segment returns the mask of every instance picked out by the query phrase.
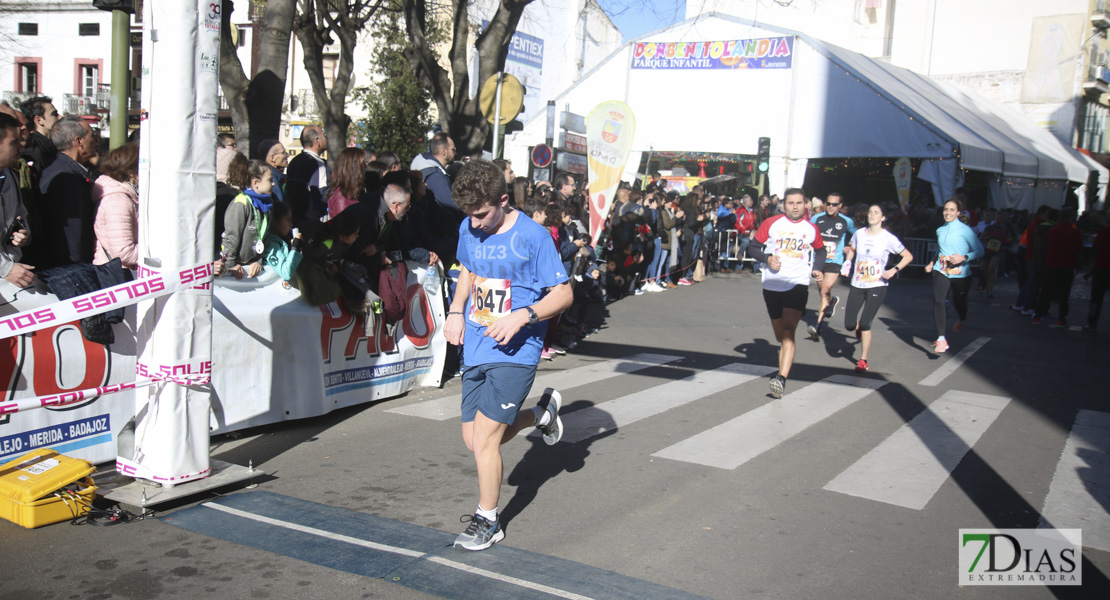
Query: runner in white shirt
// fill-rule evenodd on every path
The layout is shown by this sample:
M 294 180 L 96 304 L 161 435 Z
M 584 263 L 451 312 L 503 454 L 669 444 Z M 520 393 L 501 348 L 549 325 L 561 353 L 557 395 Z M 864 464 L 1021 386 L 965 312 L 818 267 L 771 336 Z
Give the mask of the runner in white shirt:
M 854 330 L 861 341 L 862 355 L 855 368 L 856 372 L 865 372 L 869 368 L 867 359 L 871 343 L 871 324 L 885 297 L 889 280 L 912 261 L 912 255 L 895 235 L 885 229 L 886 219 L 884 207 L 873 203 L 868 210 L 868 228 L 856 232 L 845 250 L 845 271 L 850 268 L 851 286 L 845 313 L 845 328 L 849 331 Z M 886 268 L 889 256 L 896 254 L 902 258 L 893 268 Z M 862 308 L 862 319 L 856 320 Z
M 795 330 L 804 313 L 808 295 L 808 288 L 811 277 L 818 282 L 822 281 L 825 251 L 821 235 L 816 226 L 804 219 L 806 198 L 802 189 L 792 188 L 785 191 L 783 205 L 785 213 L 766 219 L 756 232 L 748 249 L 748 255 L 766 265 L 762 275 L 763 294 L 777 341 L 782 344 L 779 354 L 779 371 L 770 382 L 771 395 L 777 399 L 782 397 L 795 353 Z

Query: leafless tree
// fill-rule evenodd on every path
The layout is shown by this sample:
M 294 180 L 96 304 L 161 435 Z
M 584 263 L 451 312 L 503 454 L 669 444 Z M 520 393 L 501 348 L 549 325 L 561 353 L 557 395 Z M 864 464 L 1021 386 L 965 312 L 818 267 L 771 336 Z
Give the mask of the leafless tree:
M 253 2 L 252 16 L 261 29 L 258 72 L 252 79 L 248 77 L 239 59 L 232 36 L 230 18 L 233 7 L 233 0 L 222 0 L 222 24 L 219 80 L 231 113 L 240 151 L 249 156 L 256 152 L 258 144 L 265 139 L 278 139 L 289 59 L 289 44 L 296 7 L 296 0 L 267 0 L 263 2 Z
M 385 0 L 299 0 L 298 14 L 294 23 L 294 32 L 303 49 L 304 63 L 329 142 L 329 155 L 333 160 L 347 144 L 347 135 L 351 120 L 345 112 L 354 64 L 354 52 L 359 34 L 373 18 L 383 11 Z M 339 59 L 330 90 L 327 87 L 323 70 L 324 47 L 333 42 L 333 36 L 339 40 Z
M 430 90 L 438 111 L 439 125 L 453 137 L 460 156 L 479 154 L 491 129 L 480 112 L 478 97 L 469 98 L 470 80 L 468 66 L 472 32 L 467 0 L 450 0 L 443 9 L 449 10 L 451 27 L 451 43 L 448 55 L 450 72 L 438 63 L 437 56 L 428 40 L 431 26 L 429 19 L 435 18 L 435 11 L 440 5 L 432 5 L 426 0 L 403 0 L 402 5 L 406 28 L 411 46 L 406 52 L 406 57 L 423 84 Z M 501 0 L 487 27 L 476 35 L 474 44 L 478 57 L 478 81 L 482 82 L 504 68 L 510 42 L 525 8 L 534 0 Z

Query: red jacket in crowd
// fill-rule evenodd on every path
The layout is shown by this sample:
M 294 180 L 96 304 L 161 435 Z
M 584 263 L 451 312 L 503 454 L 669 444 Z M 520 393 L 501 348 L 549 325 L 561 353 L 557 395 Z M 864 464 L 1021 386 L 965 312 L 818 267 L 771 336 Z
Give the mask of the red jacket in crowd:
M 1078 263 L 1078 258 L 1083 246 L 1082 235 L 1074 222 L 1070 223 L 1065 222 L 1051 228 L 1048 233 L 1048 248 L 1045 265 L 1048 268 L 1075 268 Z

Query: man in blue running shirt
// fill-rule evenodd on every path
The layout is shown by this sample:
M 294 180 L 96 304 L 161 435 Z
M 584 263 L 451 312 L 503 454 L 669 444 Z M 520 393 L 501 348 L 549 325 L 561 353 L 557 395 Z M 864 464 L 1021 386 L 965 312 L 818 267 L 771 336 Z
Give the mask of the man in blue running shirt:
M 826 250 L 827 258 L 823 268 L 824 277 L 820 282 L 820 304 L 817 314 L 817 325 L 806 328 L 812 341 L 819 341 L 824 320 L 833 318 L 835 312 L 835 308 L 839 301 L 838 297 L 832 295 L 832 289 L 838 279 L 845 259 L 844 248 L 856 230 L 853 220 L 840 214 L 843 202 L 841 194 L 834 192 L 828 195 L 824 205 L 825 211 L 812 217 L 811 222 L 816 225 L 821 234 Z
M 561 400 L 556 390 L 546 390 L 537 406 L 522 411 L 520 407 L 531 391 L 547 328 L 546 321 L 568 308 L 574 298 L 562 263 L 548 230 L 521 212 L 511 208 L 503 171 L 488 160 L 471 160 L 460 171 L 452 187 L 454 200 L 467 216 L 460 225 L 457 259 L 461 265 L 456 294 L 452 300 L 443 330 L 448 343 L 463 346 L 465 370 L 462 376 L 462 437 L 468 449 L 474 453 L 478 475 L 479 501 L 475 515 L 465 515 L 462 520 L 470 523 L 453 545 L 466 550 L 482 550 L 505 538 L 497 513 L 503 468 L 500 446 L 528 427 L 537 426 L 547 444 L 555 444 L 561 438 L 562 427 L 558 414 Z

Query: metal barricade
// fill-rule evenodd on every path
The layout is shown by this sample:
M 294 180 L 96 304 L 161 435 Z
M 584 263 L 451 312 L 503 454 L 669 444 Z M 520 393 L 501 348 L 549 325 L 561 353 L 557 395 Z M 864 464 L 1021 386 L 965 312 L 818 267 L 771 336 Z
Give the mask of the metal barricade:
M 911 252 L 913 259 L 909 266 L 914 267 L 923 267 L 928 263 L 934 260 L 938 253 L 939 247 L 936 239 L 914 238 L 907 238 L 905 242 L 906 248 Z
M 911 252 L 913 259 L 909 266 L 914 267 L 922 267 L 936 259 L 939 251 L 939 245 L 936 239 L 916 238 L 907 238 L 905 241 L 905 247 Z M 982 259 L 976 259 L 970 262 L 970 266 L 974 268 L 980 265 Z
M 720 264 L 726 268 L 740 267 L 740 263 L 750 262 L 754 262 L 754 259 L 740 255 L 740 243 L 739 232 L 733 229 L 717 231 L 717 245 L 714 257 L 719 265 Z

